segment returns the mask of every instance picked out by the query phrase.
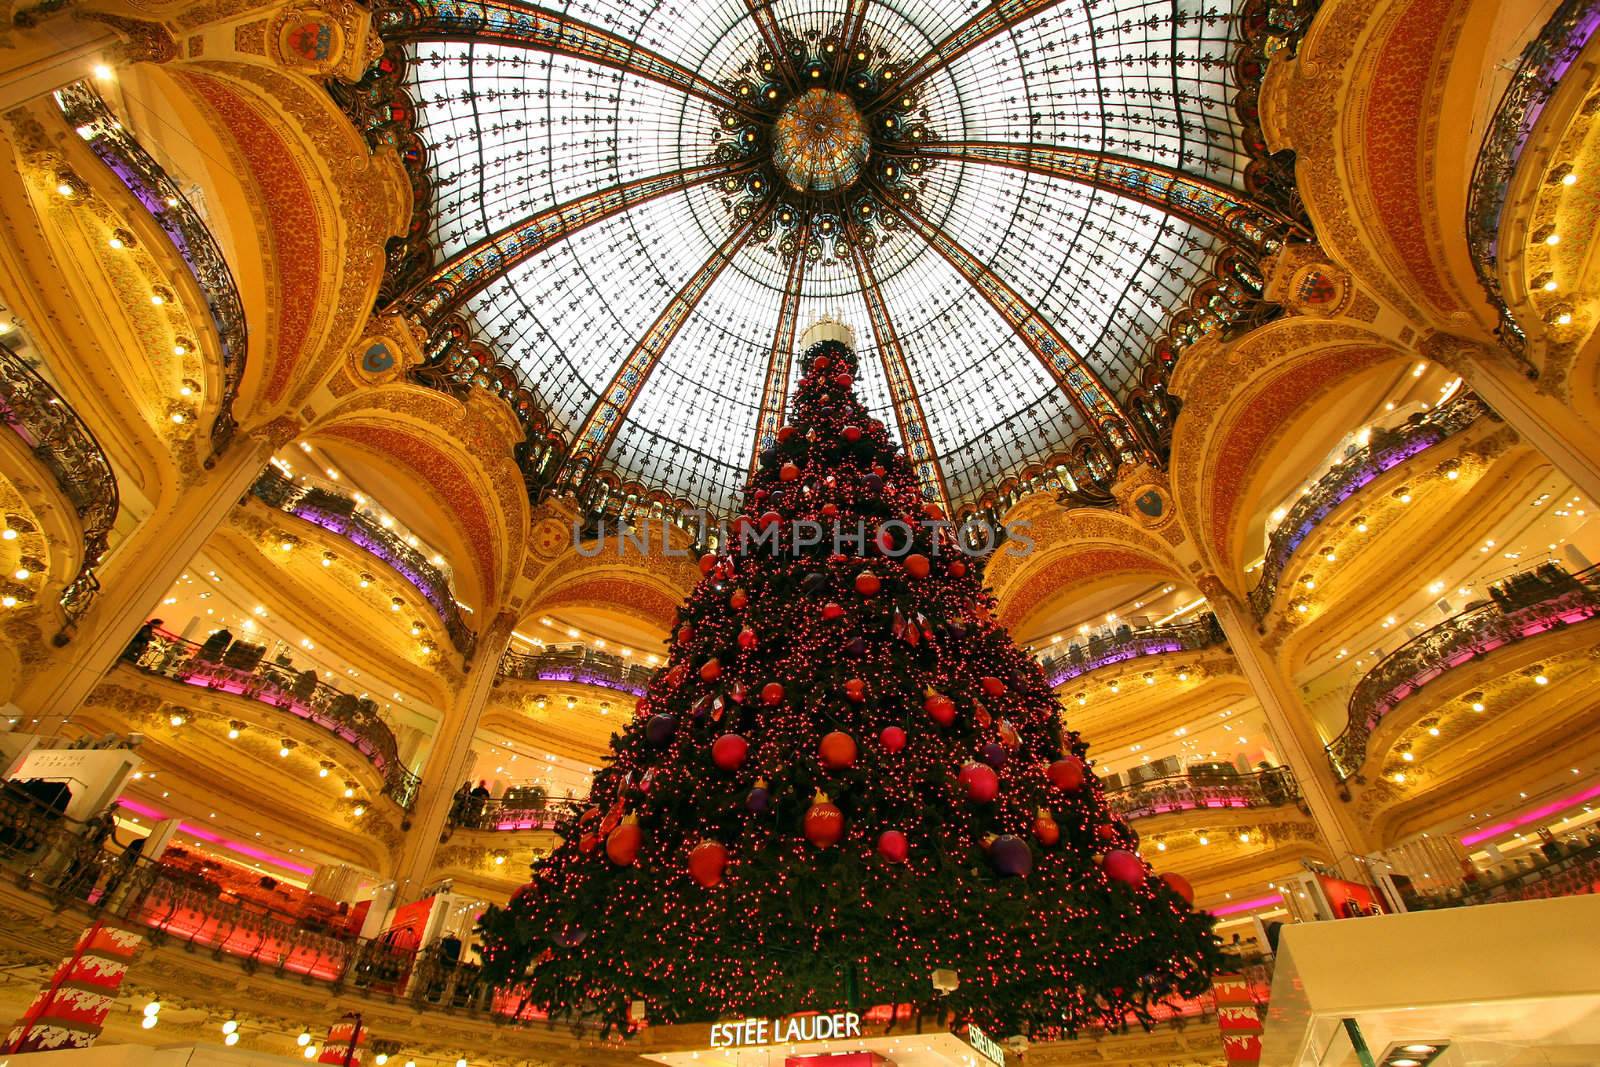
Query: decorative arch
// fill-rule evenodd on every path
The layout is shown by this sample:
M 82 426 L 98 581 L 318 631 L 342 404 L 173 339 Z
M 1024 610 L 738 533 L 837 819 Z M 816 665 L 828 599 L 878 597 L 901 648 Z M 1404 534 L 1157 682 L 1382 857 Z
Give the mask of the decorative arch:
M 150 135 L 200 189 L 222 225 L 217 235 L 235 271 L 250 328 L 250 341 L 238 406 L 244 425 L 263 423 L 303 401 L 330 373 L 366 323 L 382 275 L 386 239 L 403 231 L 411 193 L 393 151 L 371 152 L 320 85 L 308 77 L 258 64 L 227 61 L 190 61 L 129 74 L 141 80 L 140 93 L 187 118 L 182 127 L 193 140 L 161 139 L 162 123 L 150 122 Z M 239 230 L 226 229 L 226 220 L 234 220 Z
M 465 567 L 457 565 L 458 596 L 472 599 L 479 619 L 489 618 L 505 603 L 527 546 L 529 507 L 521 475 L 512 458 L 512 444 L 516 438 L 507 409 L 496 399 L 473 394 L 465 403 L 436 391 L 400 382 L 357 392 L 306 431 L 306 440 L 336 442 L 358 450 L 361 460 L 410 482 L 418 488 L 402 506 L 430 509 L 432 524 L 456 540 Z
M 1270 323 L 1229 344 L 1207 341 L 1192 347 L 1180 364 L 1171 389 L 1184 403 L 1174 431 L 1171 480 L 1180 509 L 1209 563 L 1236 592 L 1242 591 L 1243 534 L 1250 514 L 1246 506 L 1274 447 L 1290 436 L 1309 407 L 1340 386 L 1385 363 L 1401 364 L 1415 358 L 1385 337 L 1361 325 L 1299 316 Z
M 1006 526 L 1032 541 L 1031 549 L 1017 536 L 990 559 L 985 576 L 999 603 L 999 621 L 1013 631 L 1023 627 L 1052 601 L 1070 591 L 1116 578 L 1147 575 L 1165 579 L 1185 579 L 1184 571 L 1168 546 L 1121 515 L 1096 509 L 1064 509 L 1053 499 L 1041 493 L 1028 496 L 1005 516 Z
M 1466 194 L 1484 130 L 1480 126 L 1505 83 L 1495 66 L 1516 56 L 1528 7 L 1473 0 L 1331 0 L 1321 6 L 1296 55 L 1274 58 L 1261 97 L 1262 126 L 1271 149 L 1295 151 L 1297 184 L 1320 241 L 1345 265 L 1411 320 L 1490 336 L 1496 318 L 1475 278 L 1465 239 Z

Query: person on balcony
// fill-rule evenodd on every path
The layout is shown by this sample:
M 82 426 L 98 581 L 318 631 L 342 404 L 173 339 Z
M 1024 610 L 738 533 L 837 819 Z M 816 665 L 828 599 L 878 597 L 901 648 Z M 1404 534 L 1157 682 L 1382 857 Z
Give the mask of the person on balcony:
M 131 662 L 136 662 L 141 659 L 155 638 L 156 632 L 163 624 L 163 620 L 159 618 L 151 618 L 141 625 L 130 641 L 124 653 L 124 658 Z
M 470 792 L 469 813 L 469 825 L 473 828 L 481 828 L 483 824 L 491 796 L 485 780 L 481 780 Z

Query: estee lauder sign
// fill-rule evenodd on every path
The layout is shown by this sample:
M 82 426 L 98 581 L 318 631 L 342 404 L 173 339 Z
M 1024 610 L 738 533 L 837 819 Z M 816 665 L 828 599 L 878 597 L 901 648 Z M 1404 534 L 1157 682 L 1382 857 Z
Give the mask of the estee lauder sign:
M 860 1016 L 854 1012 L 837 1012 L 826 1014 L 797 1015 L 775 1019 L 754 1018 L 713 1024 L 711 1030 L 711 1048 L 745 1047 L 842 1039 L 861 1036 Z

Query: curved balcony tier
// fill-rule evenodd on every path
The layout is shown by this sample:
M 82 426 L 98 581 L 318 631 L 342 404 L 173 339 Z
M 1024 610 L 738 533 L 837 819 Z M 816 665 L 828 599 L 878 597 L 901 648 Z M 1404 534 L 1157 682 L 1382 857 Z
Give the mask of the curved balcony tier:
M 261 659 L 262 647 L 236 642 L 226 648 L 204 645 L 158 630 L 145 647 L 131 646 L 124 659 L 142 671 L 189 685 L 234 695 L 274 707 L 313 723 L 355 747 L 384 777 L 383 793 L 408 812 L 415 805 L 420 779 L 400 760 L 396 736 L 378 713 L 375 703 L 344 692 L 320 680 L 314 670 L 298 671 Z
M 165 233 L 188 268 L 208 310 L 217 337 L 221 358 L 221 395 L 211 433 L 213 451 L 219 453 L 226 449 L 238 427 L 232 409 L 244 377 L 248 332 L 243 302 L 227 260 L 199 211 L 187 199 L 177 184 L 135 139 L 89 83 L 79 81 L 57 91 L 56 98 L 64 116 L 98 158 L 135 197 Z
M 1491 586 L 1491 600 L 1462 612 L 1420 634 L 1378 662 L 1356 685 L 1349 700 L 1347 725 L 1325 749 L 1339 779 L 1355 776 L 1367 757 L 1368 744 L 1375 729 L 1400 702 L 1448 672 L 1505 645 L 1524 641 L 1546 632 L 1589 620 L 1600 614 L 1600 566 L 1572 574 L 1554 564 L 1546 564 Z
M 550 649 L 537 653 L 507 652 L 500 661 L 498 673 L 501 678 L 528 681 L 576 682 L 643 696 L 654 672 L 651 668 L 630 663 L 621 657 L 586 649 Z
M 76 511 L 82 530 L 82 554 L 77 572 L 60 596 L 60 604 L 69 622 L 76 620 L 88 607 L 99 589 L 94 569 L 107 549 L 109 535 L 120 509 L 117 479 L 106 453 L 72 407 L 25 360 L 6 346 L 0 343 L 0 418 L 50 472 L 62 494 Z
M 1528 347 L 1526 328 L 1530 323 L 1519 323 L 1502 284 L 1501 267 L 1507 256 L 1501 246 L 1502 227 L 1506 206 L 1527 146 L 1537 123 L 1563 79 L 1573 68 L 1585 47 L 1600 29 L 1600 11 L 1585 0 L 1564 0 L 1524 51 L 1488 123 L 1472 173 L 1465 221 L 1467 246 L 1477 278 L 1498 317 L 1496 332 L 1501 343 L 1520 356 Z
M 1212 613 L 1206 611 L 1187 623 L 1141 627 L 1123 626 L 1108 636 L 1094 635 L 1082 643 L 1073 641 L 1066 651 L 1041 661 L 1041 666 L 1052 689 L 1100 668 L 1146 656 L 1154 656 L 1177 652 L 1198 651 L 1225 643 L 1220 626 Z
M 419 592 L 437 614 L 455 648 L 464 656 L 471 657 L 477 636 L 467 627 L 447 576 L 422 553 L 358 509 L 355 498 L 320 487 L 300 486 L 269 465 L 251 486 L 251 494 L 270 507 L 313 524 L 339 536 L 386 564 Z
M 1271 531 L 1258 580 L 1247 596 L 1258 623 L 1266 617 L 1277 597 L 1284 570 L 1302 543 L 1336 508 L 1382 474 L 1464 430 L 1489 413 L 1485 405 L 1471 392 L 1462 391 L 1446 402 L 1394 429 L 1374 428 L 1367 446 L 1334 466 L 1297 499 Z
M 1116 816 L 1125 820 L 1139 820 L 1178 812 L 1238 809 L 1272 808 L 1301 803 L 1301 793 L 1292 772 L 1286 767 L 1275 767 L 1248 774 L 1198 777 L 1191 775 L 1168 776 L 1130 783 L 1106 793 L 1107 803 Z

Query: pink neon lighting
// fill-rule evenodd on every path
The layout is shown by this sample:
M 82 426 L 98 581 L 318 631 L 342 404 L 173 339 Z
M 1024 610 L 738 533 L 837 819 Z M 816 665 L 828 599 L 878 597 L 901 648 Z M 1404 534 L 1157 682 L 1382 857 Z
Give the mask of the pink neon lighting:
M 315 874 L 315 869 L 286 859 L 251 845 L 227 839 L 213 832 L 181 821 L 178 829 L 194 838 L 219 845 L 231 851 L 310 877 Z M 117 800 L 119 807 L 156 821 L 165 820 L 168 816 L 159 810 L 129 798 L 124 797 Z
M 1246 901 L 1234 903 L 1221 907 L 1206 909 L 1214 916 L 1221 917 L 1272 905 L 1281 905 L 1283 901 L 1282 895 L 1274 894 Z
M 1522 826 L 1545 819 L 1569 807 L 1600 797 L 1600 783 L 1573 796 L 1548 804 L 1507 821 L 1477 830 L 1460 838 L 1460 843 L 1464 846 L 1469 846 Z

